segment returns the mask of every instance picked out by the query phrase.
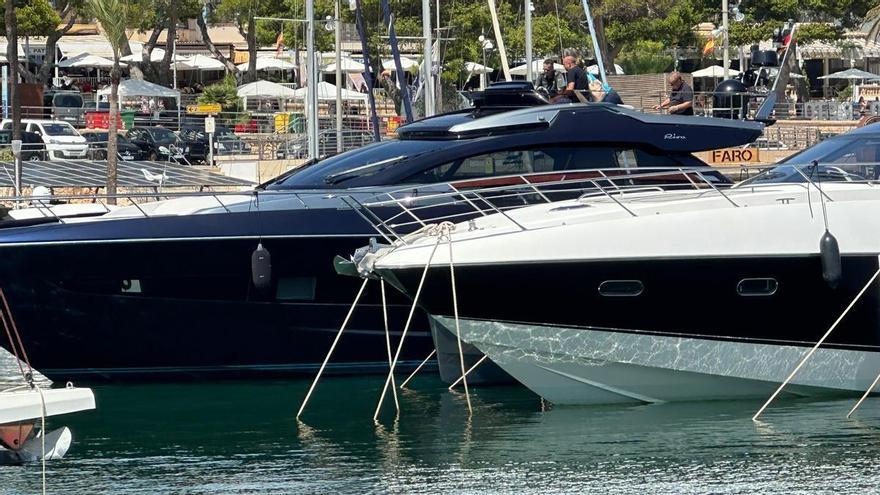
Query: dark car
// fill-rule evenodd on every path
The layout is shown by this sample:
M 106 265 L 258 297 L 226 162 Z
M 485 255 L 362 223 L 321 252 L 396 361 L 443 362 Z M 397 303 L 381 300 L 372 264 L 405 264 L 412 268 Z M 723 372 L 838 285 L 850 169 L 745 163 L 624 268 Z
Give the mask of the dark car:
M 128 140 L 142 151 L 146 160 L 155 161 L 177 161 L 182 162 L 186 160 L 185 155 L 188 151 L 185 144 L 175 133 L 168 129 L 163 127 L 134 127 L 126 133 Z
M 276 152 L 276 159 L 289 159 L 306 158 L 308 154 L 308 142 L 306 137 L 296 139 L 292 140 L 280 146 Z M 343 145 L 342 150 L 346 151 L 364 146 L 373 142 L 373 136 L 370 132 L 355 130 L 342 130 Z M 337 154 L 337 135 L 335 130 L 329 130 L 321 131 L 318 136 L 318 153 L 319 157 L 327 157 Z
M 40 135 L 33 132 L 28 132 L 22 131 L 21 136 L 22 144 L 21 159 L 27 161 L 39 161 L 48 159 L 45 144 Z M 0 132 L 0 144 L 6 145 L 12 142 L 12 134 L 11 130 L 4 130 Z
M 99 131 L 95 132 L 81 132 L 88 142 L 89 149 L 88 152 L 88 157 L 93 160 L 103 160 L 107 158 L 107 144 L 109 133 L 106 131 Z M 137 160 L 143 160 L 145 155 L 141 148 L 129 141 L 125 135 L 117 134 L 117 154 L 119 158 L 126 161 Z
M 223 126 L 215 126 L 215 131 L 213 137 L 215 155 L 228 155 L 247 154 L 251 152 L 251 148 L 250 144 L 243 140 L 230 129 Z M 194 125 L 192 126 L 185 126 L 179 133 L 181 137 L 188 142 L 199 142 L 207 146 L 208 138 L 203 126 Z
M 247 154 L 251 152 L 251 148 L 250 144 L 243 140 L 230 129 L 223 126 L 216 126 L 214 135 L 215 147 L 215 153 L 220 154 Z
M 187 149 L 186 158 L 190 163 L 207 163 L 209 144 L 208 139 L 203 131 L 189 127 L 184 127 L 178 134 L 179 138 L 184 142 Z
M 85 110 L 83 97 L 78 91 L 62 90 L 51 90 L 43 93 L 43 98 L 44 116 L 50 118 L 67 122 L 75 126 L 83 123 Z

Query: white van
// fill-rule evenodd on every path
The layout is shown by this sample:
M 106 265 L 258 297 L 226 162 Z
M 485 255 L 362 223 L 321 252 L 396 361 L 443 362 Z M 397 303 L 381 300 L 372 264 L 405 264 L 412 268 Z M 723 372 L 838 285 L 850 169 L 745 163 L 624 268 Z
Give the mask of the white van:
M 45 144 L 49 160 L 82 159 L 87 158 L 88 145 L 86 139 L 72 126 L 66 122 L 54 120 L 22 119 L 21 123 L 24 131 L 33 132 L 40 135 Z M 4 119 L 0 124 L 0 130 L 12 130 L 12 119 Z

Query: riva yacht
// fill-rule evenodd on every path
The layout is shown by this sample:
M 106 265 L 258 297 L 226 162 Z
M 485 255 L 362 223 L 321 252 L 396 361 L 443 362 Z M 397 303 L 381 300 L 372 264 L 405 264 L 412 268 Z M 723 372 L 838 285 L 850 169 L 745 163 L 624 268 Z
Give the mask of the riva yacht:
M 412 196 L 495 185 L 520 184 L 527 180 L 556 181 L 560 176 L 594 168 L 699 167 L 720 187 L 729 181 L 690 154 L 696 151 L 741 145 L 760 136 L 763 124 L 706 118 L 649 115 L 609 104 L 544 105 L 518 109 L 487 105 L 475 109 L 431 117 L 400 128 L 397 139 L 376 143 L 301 167 L 246 193 L 228 196 L 211 194 L 131 205 L 99 217 L 72 219 L 47 218 L 38 224 L 0 228 L 0 273 L 34 366 L 50 378 L 86 380 L 172 379 L 207 375 L 227 376 L 311 373 L 317 368 L 359 287 L 358 281 L 334 275 L 333 256 L 348 254 L 377 234 L 355 203 L 367 202 L 393 191 L 408 190 Z M 356 311 L 327 371 L 355 373 L 388 369 L 378 291 L 371 290 Z M 403 366 L 420 363 L 435 345 L 422 315 L 402 355 Z M 409 304 L 393 290 L 389 313 L 392 329 L 398 336 Z M 512 106 L 523 106 L 522 92 L 513 91 Z
M 450 272 L 450 247 L 453 254 L 458 320 L 462 340 L 477 347 L 518 380 L 549 401 L 564 404 L 649 403 L 666 401 L 767 397 L 840 316 L 844 318 L 785 390 L 795 395 L 865 391 L 880 371 L 880 284 L 876 278 L 880 256 L 880 166 L 880 129 L 870 126 L 820 144 L 793 157 L 780 166 L 729 189 L 698 187 L 688 190 L 622 191 L 609 186 L 580 198 L 485 214 L 460 223 L 447 223 L 406 236 L 362 259 L 362 272 L 379 275 L 411 297 L 418 291 L 423 270 L 431 262 L 418 301 L 432 318 L 448 328 L 456 328 Z

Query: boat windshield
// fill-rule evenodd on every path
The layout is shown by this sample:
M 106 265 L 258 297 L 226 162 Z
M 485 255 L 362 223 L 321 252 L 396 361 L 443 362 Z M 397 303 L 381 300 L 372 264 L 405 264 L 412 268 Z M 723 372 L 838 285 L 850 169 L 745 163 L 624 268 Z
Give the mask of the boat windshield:
M 861 163 L 877 161 L 880 144 L 880 138 L 872 139 L 853 137 L 841 137 L 826 140 L 784 159 L 780 164 L 810 164 L 815 161 L 822 163 Z
M 756 176 L 739 183 L 733 187 L 741 188 L 761 184 L 784 183 L 829 182 L 848 182 L 872 180 L 880 176 L 880 163 L 861 163 L 859 164 L 831 164 L 809 165 L 798 164 L 786 165 L 779 165 Z
M 390 140 L 372 144 L 330 157 L 299 169 L 288 175 L 280 177 L 275 181 L 267 185 L 267 189 L 317 188 L 342 187 L 347 179 L 370 176 L 413 156 L 433 152 L 449 144 L 442 141 Z
M 812 181 L 846 181 L 875 180 L 880 178 L 880 138 L 869 138 L 853 136 L 828 139 L 785 159 L 777 166 L 741 183 L 736 187 L 770 183 L 794 183 Z

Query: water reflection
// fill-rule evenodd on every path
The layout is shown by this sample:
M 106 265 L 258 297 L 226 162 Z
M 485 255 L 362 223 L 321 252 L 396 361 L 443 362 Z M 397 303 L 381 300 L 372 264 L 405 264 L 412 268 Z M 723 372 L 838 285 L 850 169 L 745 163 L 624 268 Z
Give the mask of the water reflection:
M 852 420 L 844 419 L 855 398 L 815 401 L 798 399 L 775 402 L 758 423 L 749 419 L 762 402 L 704 402 L 625 407 L 550 407 L 519 386 L 472 390 L 473 416 L 469 418 L 463 393 L 449 393 L 436 378 L 424 377 L 400 393 L 401 413 L 397 416 L 390 401 L 378 424 L 371 421 L 383 377 L 329 378 L 320 384 L 300 423 L 293 419 L 309 381 L 248 382 L 95 387 L 99 410 L 53 420 L 72 427 L 76 441 L 67 459 L 49 466 L 50 491 L 73 494 L 116 493 L 301 493 L 332 492 L 457 493 L 461 492 L 500 493 L 594 492 L 609 493 L 779 493 L 797 491 L 833 491 L 840 494 L 872 491 L 879 480 L 875 467 L 880 458 L 880 400 L 870 397 Z M 0 469 L 0 494 L 38 492 L 39 468 L 33 465 Z

